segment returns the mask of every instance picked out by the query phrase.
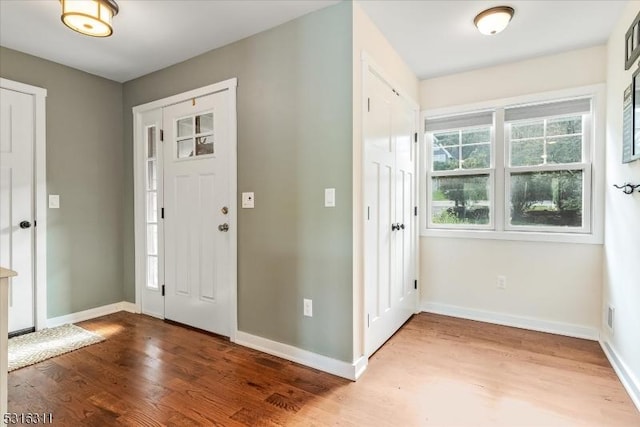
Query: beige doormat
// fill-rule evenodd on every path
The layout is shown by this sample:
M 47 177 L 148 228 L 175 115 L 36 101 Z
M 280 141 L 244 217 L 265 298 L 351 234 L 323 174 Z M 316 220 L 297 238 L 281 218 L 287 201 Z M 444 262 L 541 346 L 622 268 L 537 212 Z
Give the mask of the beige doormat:
M 62 354 L 76 350 L 89 345 L 104 341 L 103 337 L 94 333 L 72 324 L 66 324 L 61 326 L 42 330 L 9 339 L 8 346 L 8 372 L 37 363 Z

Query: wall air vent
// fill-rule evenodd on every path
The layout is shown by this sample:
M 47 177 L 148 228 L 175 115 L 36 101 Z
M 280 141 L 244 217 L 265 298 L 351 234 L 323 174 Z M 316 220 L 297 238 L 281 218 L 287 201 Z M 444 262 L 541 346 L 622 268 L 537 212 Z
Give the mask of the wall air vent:
M 610 331 L 613 332 L 614 328 L 614 320 L 615 308 L 611 306 L 608 306 L 607 319 L 607 325 Z

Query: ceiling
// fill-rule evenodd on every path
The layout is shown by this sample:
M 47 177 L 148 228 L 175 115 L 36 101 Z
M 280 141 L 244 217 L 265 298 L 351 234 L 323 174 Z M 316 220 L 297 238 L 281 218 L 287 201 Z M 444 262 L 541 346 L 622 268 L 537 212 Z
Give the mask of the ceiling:
M 322 0 L 159 0 L 117 0 L 121 11 L 114 19 L 114 36 L 102 40 L 80 35 L 66 28 L 60 21 L 60 4 L 58 0 L 0 0 L 0 45 L 41 57 L 117 81 L 124 82 L 244 38 L 337 2 Z M 359 3 L 416 74 L 422 79 L 605 43 L 626 2 L 610 0 L 606 1 L 490 1 L 482 0 L 460 1 L 440 1 L 366 0 Z M 474 28 L 473 19 L 477 13 L 486 8 L 503 4 L 512 6 L 516 11 L 510 26 L 503 32 L 494 36 L 483 36 Z
M 60 63 L 97 75 L 121 82 L 130 80 L 260 32 L 337 2 L 322 0 L 291 1 L 283 0 L 219 0 L 213 1 L 191 0 L 117 0 L 120 11 L 114 18 L 114 35 L 107 38 L 95 38 L 81 35 L 65 27 L 60 20 L 61 8 L 59 0 L 0 0 L 0 45 Z
M 363 8 L 398 52 L 420 79 L 439 76 L 581 48 L 605 43 L 627 2 L 610 0 L 602 1 L 587 0 L 551 1 L 547 0 L 527 1 L 520 0 L 494 1 L 479 0 L 465 1 L 404 1 L 400 0 L 386 1 L 361 1 Z M 486 36 L 479 33 L 473 23 L 474 16 L 488 8 L 501 5 L 512 6 L 515 10 L 514 17 L 505 31 L 493 36 Z

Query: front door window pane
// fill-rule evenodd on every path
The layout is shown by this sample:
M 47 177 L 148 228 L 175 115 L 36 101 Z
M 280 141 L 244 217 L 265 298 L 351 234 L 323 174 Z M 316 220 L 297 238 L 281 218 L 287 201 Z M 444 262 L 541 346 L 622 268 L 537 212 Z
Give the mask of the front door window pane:
M 195 116 L 196 130 L 197 134 L 205 133 L 209 133 L 213 132 L 213 112 Z
M 190 136 L 194 134 L 193 123 L 193 117 L 187 117 L 177 121 L 177 136 L 180 137 Z
M 213 135 L 208 135 L 210 136 L 198 137 L 196 139 L 196 155 L 198 156 L 203 155 L 214 154 L 214 150 Z
M 186 158 L 194 156 L 194 141 L 192 137 L 188 139 L 182 140 L 177 141 L 177 158 Z

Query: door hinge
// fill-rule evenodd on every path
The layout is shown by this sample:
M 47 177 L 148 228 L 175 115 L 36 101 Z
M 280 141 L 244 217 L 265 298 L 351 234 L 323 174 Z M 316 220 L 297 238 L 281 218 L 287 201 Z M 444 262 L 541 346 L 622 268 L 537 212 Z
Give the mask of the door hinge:
M 417 289 L 417 282 L 418 284 L 417 280 L 414 280 L 414 289 L 418 290 Z
M 161 219 L 164 219 L 164 207 L 162 207 L 161 210 Z
M 370 98 L 367 98 L 367 111 L 370 112 Z
M 163 296 L 165 296 L 165 286 L 163 283 L 161 290 L 162 297 Z
M 414 134 L 414 142 L 416 142 L 417 144 L 418 139 L 418 135 L 416 131 Z
M 371 207 L 367 206 L 367 220 L 370 220 L 370 208 Z
M 370 325 L 370 314 L 367 314 L 367 327 L 371 326 Z
M 160 141 L 164 141 L 164 132 L 161 128 L 160 133 Z
M 418 216 L 418 208 L 416 205 L 414 208 L 414 216 Z

